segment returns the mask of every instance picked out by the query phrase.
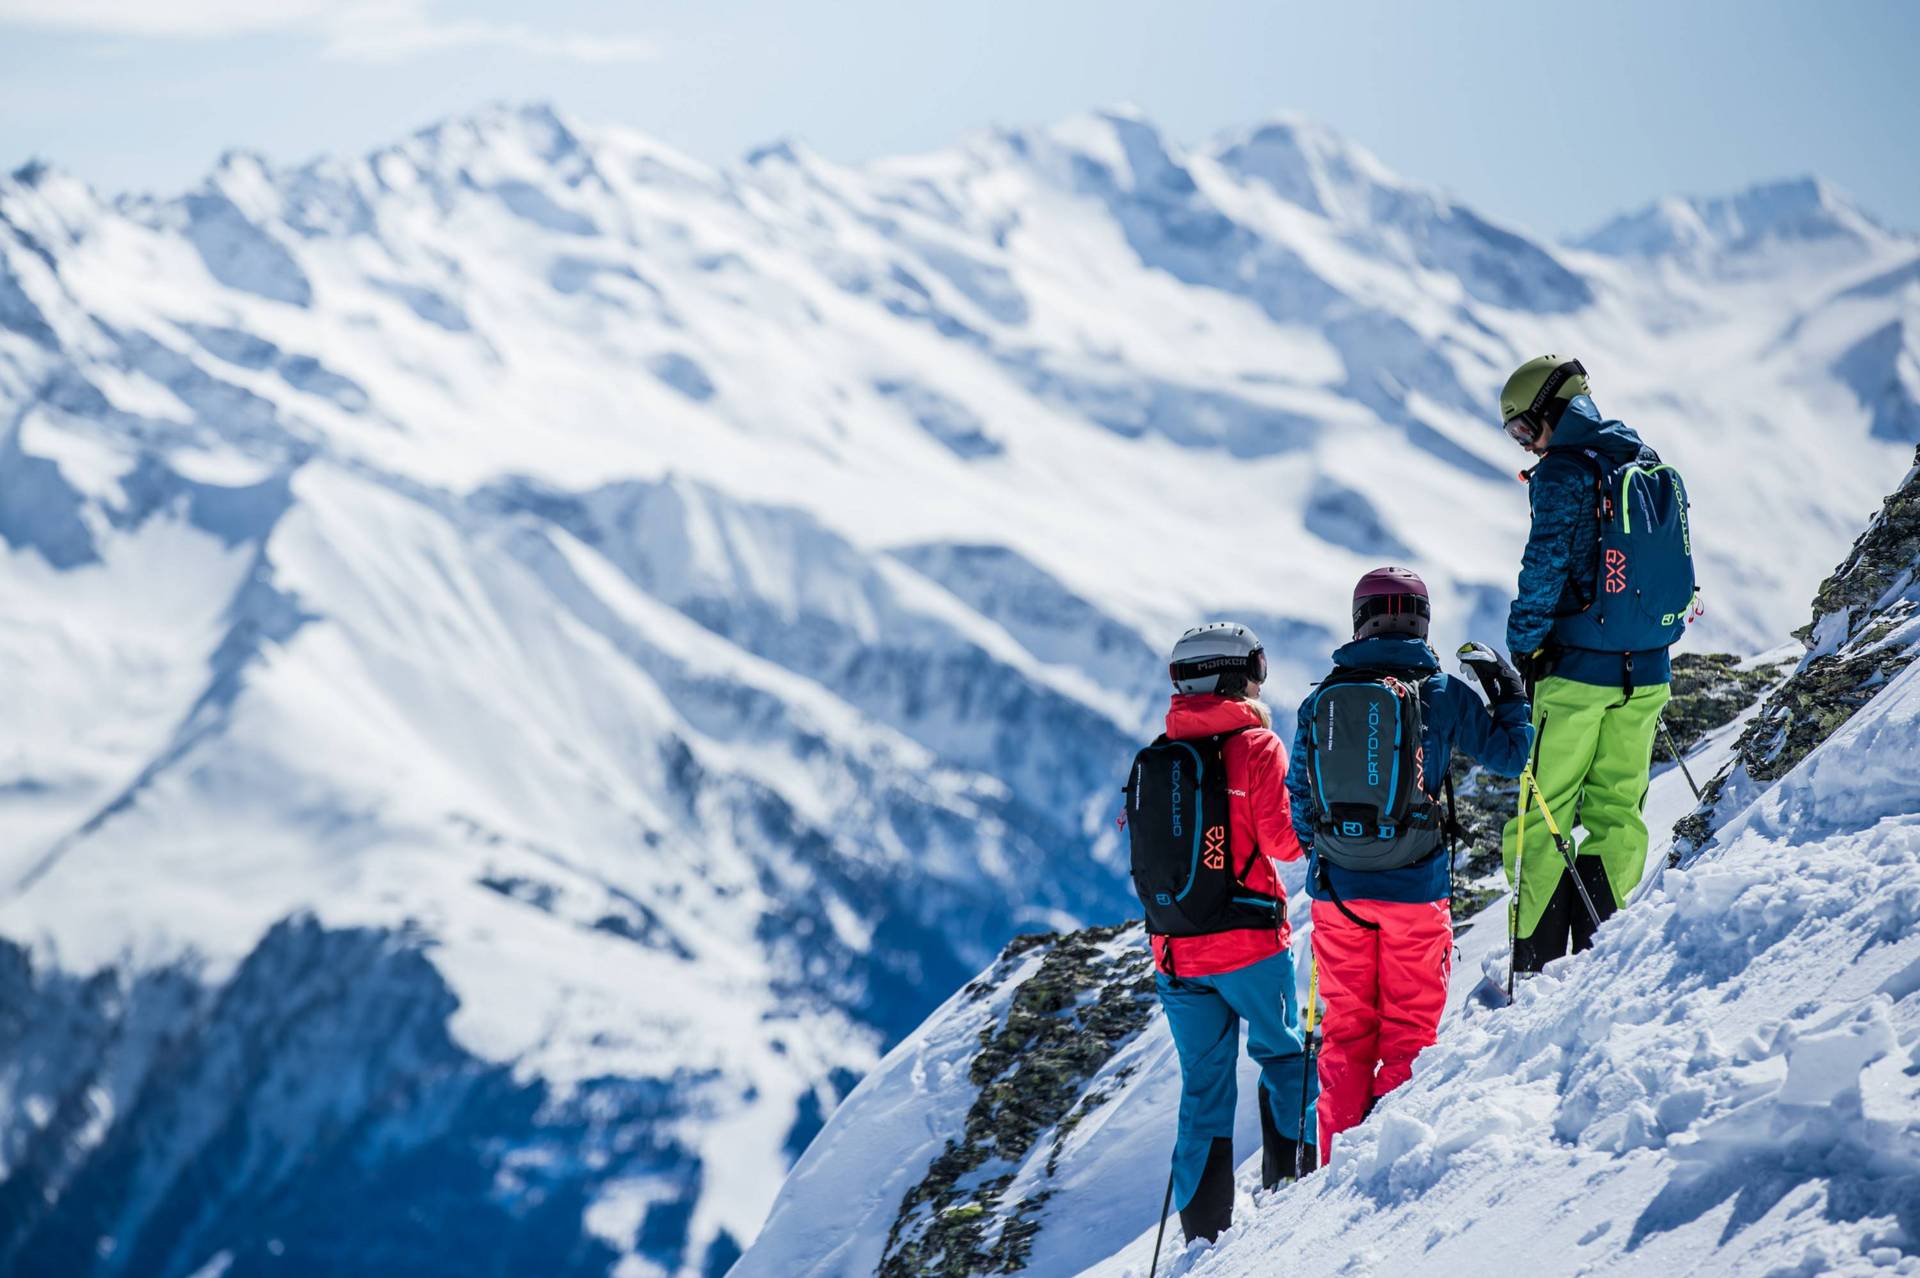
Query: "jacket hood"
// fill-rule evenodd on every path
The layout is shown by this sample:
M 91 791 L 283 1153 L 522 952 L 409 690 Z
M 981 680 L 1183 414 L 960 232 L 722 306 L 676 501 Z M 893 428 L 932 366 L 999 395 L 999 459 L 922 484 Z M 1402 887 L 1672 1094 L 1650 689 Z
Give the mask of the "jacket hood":
M 1333 652 L 1334 666 L 1343 668 L 1402 670 L 1423 676 L 1438 672 L 1440 667 L 1438 658 L 1426 642 L 1412 638 L 1384 636 L 1352 641 Z
M 1621 421 L 1602 419 L 1590 396 L 1578 395 L 1568 402 L 1553 433 L 1549 454 L 1560 449 L 1589 449 L 1615 462 L 1627 462 L 1638 456 L 1645 447 L 1637 433 Z
M 1268 721 L 1254 704 L 1243 699 L 1224 697 L 1212 694 L 1174 694 L 1166 718 L 1166 735 L 1173 740 L 1183 740 L 1251 727 L 1268 727 Z

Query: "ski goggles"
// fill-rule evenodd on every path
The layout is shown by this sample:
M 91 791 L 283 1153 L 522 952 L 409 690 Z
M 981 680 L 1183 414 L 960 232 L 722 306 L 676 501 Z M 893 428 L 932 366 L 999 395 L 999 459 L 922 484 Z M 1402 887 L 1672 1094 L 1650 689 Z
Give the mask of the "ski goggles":
M 1411 593 L 1377 595 L 1362 600 L 1353 610 L 1353 623 L 1356 630 L 1367 621 L 1380 616 L 1396 616 L 1407 613 L 1430 623 L 1431 617 L 1431 606 L 1429 598 Z
M 1532 418 L 1530 414 L 1523 413 L 1505 421 L 1505 430 L 1511 439 L 1524 448 L 1531 448 L 1543 432 L 1541 425 Z
M 1585 376 L 1586 371 L 1578 360 L 1571 360 L 1553 369 L 1536 393 L 1528 407 L 1504 422 L 1506 433 L 1522 447 L 1531 448 L 1553 423 L 1548 420 L 1547 409 L 1563 386 L 1575 376 Z
M 1172 680 L 1179 683 L 1214 675 L 1243 675 L 1249 684 L 1265 684 L 1268 672 L 1268 664 L 1263 648 L 1257 647 L 1246 654 L 1226 654 L 1206 656 L 1169 664 L 1169 673 Z

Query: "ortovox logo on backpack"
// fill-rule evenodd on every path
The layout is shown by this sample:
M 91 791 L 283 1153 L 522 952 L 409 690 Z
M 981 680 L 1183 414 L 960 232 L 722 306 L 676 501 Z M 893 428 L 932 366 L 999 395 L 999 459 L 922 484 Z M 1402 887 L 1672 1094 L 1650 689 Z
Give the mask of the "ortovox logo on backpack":
M 1424 787 L 1423 710 L 1418 688 L 1388 674 L 1342 669 L 1323 682 L 1310 701 L 1309 779 L 1316 810 L 1315 850 L 1333 864 L 1356 870 L 1387 870 L 1411 864 L 1438 850 L 1442 841 L 1437 812 Z
M 1244 928 L 1276 926 L 1278 901 L 1250 891 L 1241 883 L 1258 849 L 1253 849 L 1237 867 L 1232 853 L 1224 750 L 1227 734 L 1182 741 L 1160 738 L 1137 754 L 1127 792 L 1126 826 L 1130 834 L 1132 875 L 1151 931 L 1163 936 L 1194 936 Z
M 1691 547 L 1688 498 L 1682 476 L 1649 448 L 1627 464 L 1614 466 L 1590 450 L 1569 450 L 1562 455 L 1580 459 L 1595 475 L 1598 540 L 1597 580 L 1576 584 L 1588 601 L 1582 611 L 1557 618 L 1552 635 L 1561 646 L 1595 651 L 1629 653 L 1670 646 L 1682 636 L 1696 589 Z

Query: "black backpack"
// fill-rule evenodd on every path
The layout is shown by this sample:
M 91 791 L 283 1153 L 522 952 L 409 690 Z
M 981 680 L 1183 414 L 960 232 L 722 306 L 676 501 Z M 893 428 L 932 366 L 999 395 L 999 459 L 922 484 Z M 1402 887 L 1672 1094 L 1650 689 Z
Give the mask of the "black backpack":
M 1279 923 L 1279 900 L 1248 889 L 1243 882 L 1259 849 L 1236 861 L 1231 844 L 1228 789 L 1223 753 L 1225 740 L 1245 728 L 1201 738 L 1171 741 L 1164 735 L 1137 753 L 1126 789 L 1125 822 L 1130 833 L 1132 876 L 1151 932 L 1161 936 L 1188 937 L 1249 928 L 1274 928 Z
M 1384 871 L 1408 866 L 1438 851 L 1445 839 L 1438 807 L 1427 792 L 1423 738 L 1424 716 L 1420 685 L 1380 671 L 1339 670 L 1322 682 L 1308 702 L 1311 726 L 1308 738 L 1309 784 L 1315 807 L 1315 851 L 1326 861 L 1352 871 Z

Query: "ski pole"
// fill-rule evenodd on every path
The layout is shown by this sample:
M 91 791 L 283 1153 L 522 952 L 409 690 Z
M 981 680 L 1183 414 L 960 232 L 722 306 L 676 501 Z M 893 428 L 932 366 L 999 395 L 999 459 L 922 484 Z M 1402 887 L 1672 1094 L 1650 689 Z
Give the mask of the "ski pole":
M 1538 804 L 1554 844 L 1562 856 L 1577 892 L 1596 929 L 1601 926 L 1602 920 L 1589 892 L 1578 871 L 1572 850 L 1559 828 L 1553 816 L 1530 766 L 1523 780 L 1523 786 L 1531 785 L 1534 799 Z M 1524 836 L 1524 818 L 1522 832 Z
M 1170 1166 L 1169 1176 L 1151 1265 L 1149 1278 L 1154 1278 L 1157 1273 L 1157 1266 L 1163 1240 L 1173 1192 L 1174 1178 L 1173 1168 Z
M 1309 1086 L 1315 1063 L 1314 1034 L 1317 1009 L 1317 958 L 1310 957 L 1310 980 L 1308 1000 L 1304 1018 L 1305 1041 L 1304 1046 L 1305 1056 L 1301 1088 L 1300 1118 L 1296 1142 L 1295 1179 L 1299 1180 L 1306 1174 L 1305 1157 Z
M 1683 754 L 1676 747 L 1670 731 L 1662 718 L 1658 720 L 1659 729 L 1671 754 L 1681 770 L 1697 802 L 1704 802 L 1703 792 L 1692 776 Z
M 1548 715 L 1543 710 L 1533 745 L 1533 754 L 1527 765 L 1520 788 L 1517 817 L 1518 835 L 1514 858 L 1513 886 L 1510 897 L 1509 916 L 1510 951 L 1507 978 L 1507 996 L 1511 1005 L 1515 994 L 1515 971 L 1517 964 L 1518 927 L 1526 845 L 1526 819 L 1531 805 L 1530 800 L 1534 790 L 1529 787 L 1524 778 L 1531 775 L 1539 760 Z

